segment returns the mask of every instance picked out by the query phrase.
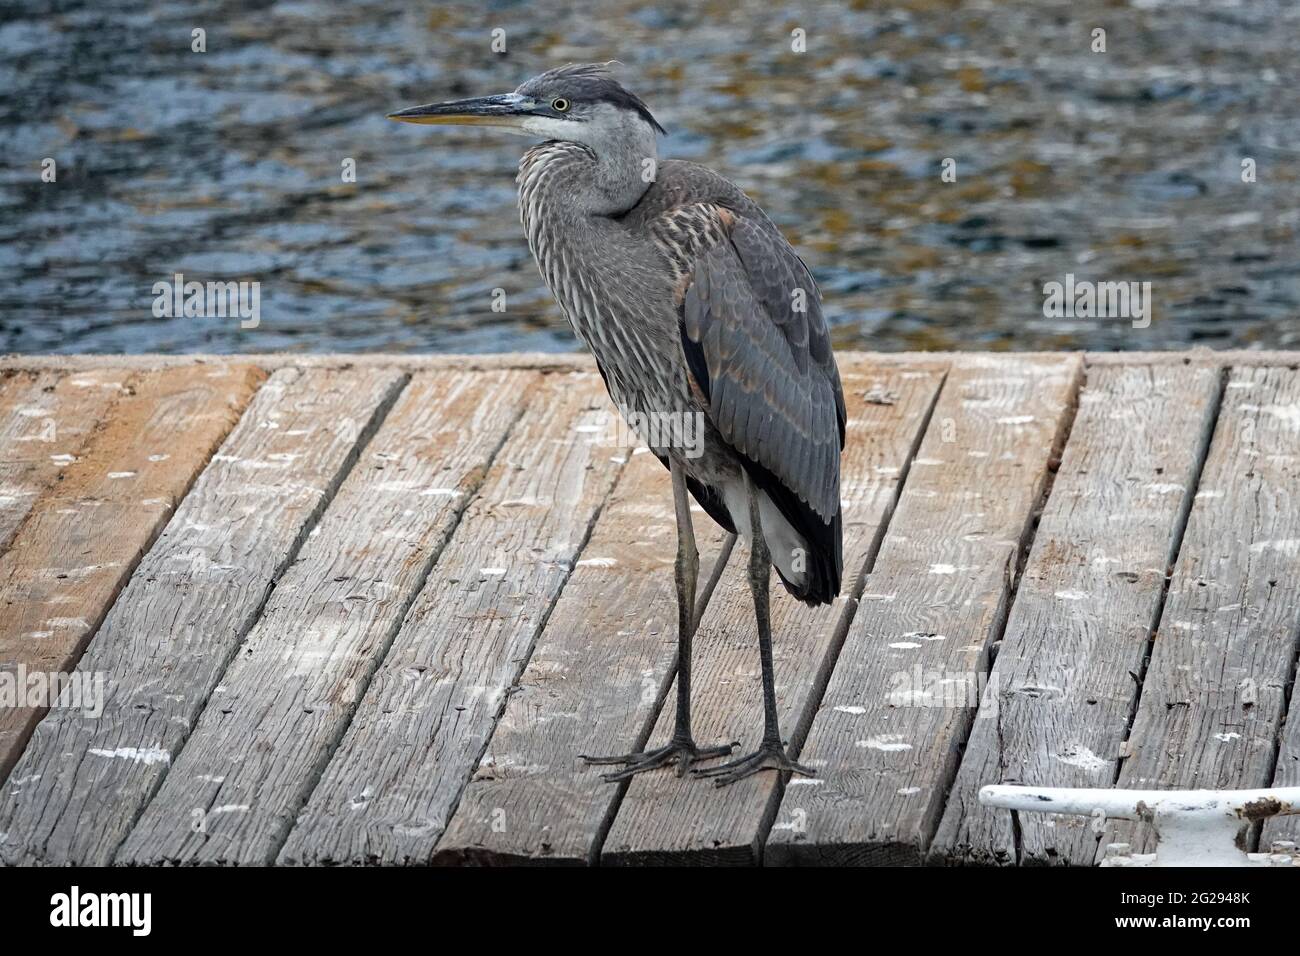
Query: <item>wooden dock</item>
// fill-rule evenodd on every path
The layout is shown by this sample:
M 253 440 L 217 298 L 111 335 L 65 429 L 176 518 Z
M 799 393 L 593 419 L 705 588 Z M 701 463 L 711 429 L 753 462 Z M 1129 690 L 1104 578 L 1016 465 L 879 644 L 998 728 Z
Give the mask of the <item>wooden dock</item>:
M 0 856 L 3 864 L 1092 864 L 1100 843 L 1122 838 L 1146 850 L 1149 834 L 980 808 L 975 795 L 988 782 L 1164 788 L 1300 785 L 1300 704 L 1293 695 L 1300 625 L 1300 353 L 1185 353 L 841 355 L 849 421 L 843 471 L 846 586 L 836 604 L 811 611 L 773 589 L 777 697 L 792 750 L 821 774 L 790 785 L 764 773 L 724 789 L 663 770 L 610 786 L 577 755 L 625 751 L 666 737 L 673 716 L 674 532 L 668 473 L 643 449 L 624 448 L 598 374 L 582 357 L 11 357 L 0 361 Z M 695 726 L 698 740 L 754 744 L 761 729 L 759 665 L 742 559 L 736 554 L 707 593 L 695 654 Z M 703 576 L 726 556 L 722 534 L 698 517 Z M 40 679 L 71 672 L 81 682 L 49 707 Z M 1300 817 L 1272 820 L 1252 841 L 1300 837 Z

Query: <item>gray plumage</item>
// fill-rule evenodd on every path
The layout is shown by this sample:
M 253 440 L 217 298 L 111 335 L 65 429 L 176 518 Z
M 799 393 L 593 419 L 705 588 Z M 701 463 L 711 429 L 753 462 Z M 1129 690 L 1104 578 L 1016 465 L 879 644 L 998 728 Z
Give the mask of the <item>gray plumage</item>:
M 629 413 L 703 413 L 707 431 L 703 457 L 682 460 L 696 499 L 727 528 L 747 533 L 748 521 L 739 497 L 742 471 L 749 470 L 772 505 L 772 556 L 789 590 L 803 600 L 821 604 L 838 594 L 841 575 L 839 464 L 844 418 L 842 391 L 814 279 L 774 224 L 746 194 L 713 171 L 693 163 L 657 160 L 653 121 L 630 107 L 613 136 L 588 135 L 587 142 L 549 141 L 526 152 L 518 176 L 521 218 L 540 271 L 581 339 L 594 354 L 616 405 Z M 601 69 L 585 66 L 551 71 L 524 84 L 517 92 L 546 100 L 617 102 L 619 85 Z M 654 447 L 661 459 L 675 457 L 674 448 Z M 652 163 L 653 180 L 643 179 L 646 159 Z

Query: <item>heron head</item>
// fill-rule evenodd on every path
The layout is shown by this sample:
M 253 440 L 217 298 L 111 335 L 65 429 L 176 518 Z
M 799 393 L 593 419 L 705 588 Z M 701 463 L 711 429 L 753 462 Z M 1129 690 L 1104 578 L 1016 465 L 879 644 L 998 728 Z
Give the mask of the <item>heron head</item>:
M 581 143 L 598 150 L 602 145 L 632 138 L 654 140 L 655 133 L 665 132 L 643 102 L 611 76 L 607 64 L 576 64 L 553 69 L 532 78 L 509 93 L 413 107 L 388 114 L 388 118 L 408 123 L 494 126 L 521 135 Z

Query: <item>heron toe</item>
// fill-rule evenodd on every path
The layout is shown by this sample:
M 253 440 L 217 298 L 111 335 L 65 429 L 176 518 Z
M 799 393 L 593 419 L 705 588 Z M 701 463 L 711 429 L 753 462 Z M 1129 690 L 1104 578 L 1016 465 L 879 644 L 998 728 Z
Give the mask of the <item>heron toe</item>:
M 606 765 L 619 764 L 626 765 L 622 770 L 601 775 L 606 782 L 616 782 L 629 779 L 636 774 L 677 763 L 677 776 L 683 776 L 691 763 L 730 755 L 737 744 L 700 748 L 691 739 L 675 739 L 666 745 L 651 751 L 631 753 L 619 756 L 595 757 L 579 755 L 588 765 Z
M 760 771 L 770 769 L 810 777 L 817 777 L 815 771 L 790 759 L 780 742 L 765 742 L 755 752 L 712 767 L 695 769 L 692 774 L 702 777 L 713 778 L 716 787 L 722 787 L 750 776 Z

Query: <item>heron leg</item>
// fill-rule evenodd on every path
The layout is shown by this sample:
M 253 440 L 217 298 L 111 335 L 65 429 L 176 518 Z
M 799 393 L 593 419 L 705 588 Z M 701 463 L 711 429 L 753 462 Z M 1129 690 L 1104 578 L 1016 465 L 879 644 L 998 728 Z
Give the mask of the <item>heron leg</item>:
M 791 760 L 785 749 L 779 728 L 775 689 L 769 606 L 770 554 L 761 525 L 757 490 L 750 478 L 746 476 L 751 537 L 748 577 L 754 603 L 762 672 L 764 715 L 764 732 L 759 748 L 751 754 L 714 766 L 695 770 L 694 774 L 713 778 L 717 787 L 721 787 L 766 769 L 816 776 L 814 771 Z
M 691 730 L 690 697 L 692 643 L 697 624 L 695 605 L 699 568 L 699 556 L 693 532 L 685 475 L 676 460 L 670 460 L 670 466 L 674 496 L 678 541 L 675 572 L 678 612 L 678 648 L 676 674 L 677 704 L 674 732 L 668 744 L 654 750 L 609 757 L 581 757 L 586 763 L 597 765 L 623 764 L 625 769 L 602 775 L 607 782 L 614 782 L 630 778 L 636 774 L 675 763 L 677 775 L 682 777 L 692 762 L 729 755 L 736 744 L 702 748 L 695 744 Z

